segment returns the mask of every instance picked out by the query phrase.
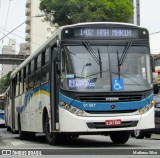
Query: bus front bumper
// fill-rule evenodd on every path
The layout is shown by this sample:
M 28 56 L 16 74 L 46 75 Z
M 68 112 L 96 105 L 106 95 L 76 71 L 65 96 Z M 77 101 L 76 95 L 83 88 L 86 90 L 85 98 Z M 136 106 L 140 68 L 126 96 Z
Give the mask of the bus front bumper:
M 129 130 L 142 129 L 146 129 L 153 128 L 155 127 L 154 118 L 154 107 L 153 107 L 146 113 L 142 115 L 124 115 L 124 114 L 116 116 L 114 114 L 114 117 L 110 115 L 111 116 L 105 116 L 105 117 L 100 115 L 95 117 L 83 117 L 77 116 L 64 109 L 60 107 L 59 108 L 59 131 L 62 132 L 94 132 L 121 131 Z M 117 121 L 116 120 L 121 121 L 121 124 L 119 125 L 106 125 L 106 121 Z

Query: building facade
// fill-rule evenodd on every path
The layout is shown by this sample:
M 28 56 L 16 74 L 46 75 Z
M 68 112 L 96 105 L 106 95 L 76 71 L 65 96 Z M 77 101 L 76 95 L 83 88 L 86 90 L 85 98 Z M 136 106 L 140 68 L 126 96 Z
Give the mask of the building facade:
M 26 14 L 25 12 L 26 18 L 26 31 L 25 29 L 26 35 L 25 39 L 26 41 L 26 50 L 28 50 L 28 52 L 32 53 L 43 43 L 50 37 L 56 28 L 57 27 L 50 26 L 50 24 L 44 21 L 44 17 L 33 17 L 37 15 L 41 15 L 44 13 L 39 10 L 39 8 L 40 0 L 26 0 Z
M 2 54 L 16 54 L 16 40 L 14 39 L 10 39 L 8 45 L 4 45 L 2 49 Z M 16 67 L 18 65 L 7 65 L 3 64 L 1 67 L 1 74 L 0 75 L 1 77 L 6 75 L 9 71 L 13 71 Z
M 25 39 L 26 41 L 26 50 L 28 50 L 28 52 L 32 53 L 43 43 L 50 37 L 55 30 L 56 28 L 55 26 L 51 26 L 49 23 L 44 21 L 44 17 L 33 17 L 37 15 L 41 15 L 44 13 L 39 10 L 39 8 L 40 0 L 26 0 L 26 14 L 25 12 L 26 18 L 26 31 L 25 29 L 26 35 Z M 139 0 L 131 0 L 134 5 L 134 16 L 132 22 L 133 23 L 137 25 L 140 25 L 140 17 L 139 4 Z

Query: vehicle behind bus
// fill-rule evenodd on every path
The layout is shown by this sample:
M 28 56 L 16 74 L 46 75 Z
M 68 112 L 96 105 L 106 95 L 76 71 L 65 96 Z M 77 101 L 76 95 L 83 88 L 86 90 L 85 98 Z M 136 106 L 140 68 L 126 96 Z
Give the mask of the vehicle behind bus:
M 4 114 L 5 102 L 5 96 L 4 95 L 0 95 L 0 126 L 5 126 L 5 118 Z

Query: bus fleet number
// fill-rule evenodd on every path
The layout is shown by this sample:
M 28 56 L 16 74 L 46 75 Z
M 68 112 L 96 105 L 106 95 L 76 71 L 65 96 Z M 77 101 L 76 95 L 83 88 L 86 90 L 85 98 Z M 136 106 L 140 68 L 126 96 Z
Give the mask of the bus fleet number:
M 84 103 L 86 104 L 83 104 L 83 107 L 87 107 L 92 108 L 96 107 L 96 104 L 90 104 L 92 103 L 88 104 Z

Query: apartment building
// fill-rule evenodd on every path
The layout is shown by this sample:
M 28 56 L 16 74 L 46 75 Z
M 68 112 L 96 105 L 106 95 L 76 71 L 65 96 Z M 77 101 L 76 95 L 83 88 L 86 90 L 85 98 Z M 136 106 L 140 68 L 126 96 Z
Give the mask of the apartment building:
M 33 17 L 37 15 L 41 15 L 44 13 L 39 10 L 39 8 L 40 0 L 26 0 L 26 13 L 25 11 L 26 19 L 26 31 L 25 29 L 26 35 L 25 39 L 26 41 L 26 50 L 28 50 L 28 52 L 32 53 L 43 43 L 50 37 L 56 28 L 57 27 L 52 26 L 47 22 L 43 20 L 45 18 L 43 17 Z
M 26 18 L 26 31 L 25 29 L 26 35 L 25 39 L 26 41 L 26 50 L 28 50 L 28 52 L 32 53 L 43 43 L 50 37 L 56 28 L 55 26 L 51 26 L 48 22 L 44 21 L 44 17 L 33 17 L 37 15 L 41 15 L 44 13 L 39 10 L 39 8 L 40 0 L 26 0 L 26 14 L 25 12 Z M 134 6 L 134 16 L 132 22 L 133 23 L 139 25 L 140 25 L 140 18 L 139 5 L 139 0 L 130 0 L 133 2 Z
M 2 54 L 16 54 L 16 40 L 14 39 L 10 39 L 8 45 L 4 45 L 2 49 Z M 16 67 L 18 65 L 7 65 L 3 64 L 1 67 L 0 77 L 1 75 L 1 77 L 6 75 L 9 71 L 13 71 Z

